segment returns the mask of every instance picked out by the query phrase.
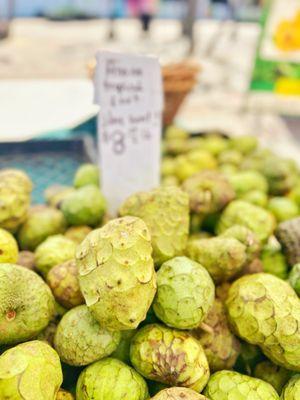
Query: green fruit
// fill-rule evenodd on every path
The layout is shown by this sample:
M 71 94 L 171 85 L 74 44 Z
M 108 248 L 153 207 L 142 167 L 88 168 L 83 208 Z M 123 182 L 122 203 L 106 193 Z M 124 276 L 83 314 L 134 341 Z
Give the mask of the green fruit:
M 204 392 L 205 395 L 211 400 L 258 400 L 279 400 L 279 397 L 275 389 L 269 384 L 259 379 L 254 378 L 231 371 L 223 370 L 212 375 Z
M 73 187 L 58 185 L 53 185 L 51 186 L 50 186 L 45 190 L 44 195 L 47 204 L 52 207 L 59 208 L 60 208 L 61 205 L 64 199 L 71 193 L 75 192 L 75 190 Z
M 30 203 L 30 197 L 32 189 L 32 184 L 28 176 L 24 172 L 17 170 L 0 170 L 0 202 L 1 206 L 0 211 L 0 228 L 2 228 L 15 233 L 19 227 L 26 219 Z
M 0 228 L 0 263 L 16 263 L 18 259 L 18 245 L 15 239 L 11 233 L 5 230 Z
M 100 182 L 100 178 L 99 169 L 96 165 L 87 163 L 88 164 L 82 164 L 77 170 L 75 175 L 73 184 L 75 188 L 80 188 L 87 185 L 94 185 L 98 187 L 99 187 Z
M 229 228 L 222 233 L 222 237 L 234 238 L 243 244 L 246 248 L 247 258 L 246 263 L 248 264 L 250 263 L 259 256 L 261 248 L 261 244 L 253 231 L 244 226 L 238 225 L 234 225 Z
M 234 191 L 226 177 L 219 173 L 220 172 L 206 170 L 208 171 L 203 171 L 185 180 L 182 187 L 185 192 L 189 195 L 190 201 L 190 208 L 192 212 L 199 214 L 211 214 L 220 211 L 230 202 L 234 199 L 235 195 Z
M 259 192 L 267 193 L 268 189 L 268 183 L 264 176 L 258 172 L 250 170 L 240 171 L 234 174 L 229 176 L 228 179 L 230 183 L 235 191 L 237 196 L 240 197 L 251 191 L 256 190 L 261 191 Z
M 280 223 L 276 231 L 276 237 L 280 243 L 282 247 L 283 253 L 285 254 L 288 264 L 292 266 L 300 262 L 300 217 Z
M 267 240 L 269 236 L 271 236 L 275 228 L 275 219 L 273 215 L 267 211 L 262 208 L 246 202 L 241 200 L 235 200 L 228 205 L 223 212 L 221 216 L 218 224 L 217 229 L 218 234 L 222 234 L 225 230 L 235 225 L 240 225 L 245 226 L 249 229 L 253 231 L 261 242 L 263 242 Z
M 130 364 L 130 349 L 131 341 L 134 335 L 135 335 L 137 331 L 138 330 L 135 329 L 131 330 L 121 331 L 121 339 L 119 344 L 115 351 L 111 354 L 111 357 L 115 358 L 127 364 Z
M 298 374 L 293 377 L 292 377 L 284 388 L 281 395 L 280 399 L 283 400 L 298 400 L 300 397 L 300 375 Z
M 299 210 L 297 205 L 293 201 L 286 197 L 273 197 L 269 202 L 268 207 L 269 211 L 271 211 L 275 217 L 278 222 L 282 222 L 296 217 L 299 215 Z
M 269 240 L 267 244 L 263 249 L 261 254 L 261 258 L 263 265 L 263 272 L 269 273 L 278 277 L 282 279 L 286 279 L 288 274 L 288 266 L 285 257 L 281 251 L 281 247 L 276 238 L 272 236 Z
M 77 383 L 76 394 L 76 400 L 145 400 L 149 398 L 147 386 L 144 380 L 136 371 L 120 361 L 112 358 L 106 358 L 95 363 L 87 367 L 81 374 Z
M 69 225 L 88 225 L 94 227 L 100 224 L 106 209 L 106 202 L 100 190 L 96 186 L 92 185 L 88 185 L 80 188 L 75 191 L 67 196 L 62 203 L 61 209 Z
M 149 229 L 152 238 L 153 254 L 154 261 L 157 266 L 170 259 L 183 253 L 187 243 L 189 228 L 189 202 L 187 194 L 183 192 L 180 188 L 174 187 L 161 187 L 148 192 L 141 192 L 131 196 L 124 203 L 120 210 L 120 216 L 131 215 L 143 219 Z
M 291 372 L 283 368 L 276 365 L 269 361 L 265 361 L 258 364 L 255 369 L 254 374 L 255 377 L 260 379 L 270 384 L 274 387 L 278 394 L 280 394 L 284 386 L 291 377 Z
M 161 173 L 163 177 L 174 177 L 175 169 L 175 159 L 172 157 L 164 157 L 162 160 L 161 169 Z
M 165 389 L 161 391 L 155 396 L 151 399 L 154 400 L 208 400 L 206 397 L 198 393 L 193 390 L 186 388 L 172 387 L 174 388 Z
M 267 357 L 276 364 L 291 370 L 300 371 L 300 301 L 296 294 L 288 283 L 272 275 L 261 273 L 257 274 L 244 276 L 233 283 L 229 291 L 229 295 L 226 302 L 230 324 L 236 334 L 240 337 L 248 342 L 259 346 Z
M 59 234 L 64 232 L 66 228 L 66 221 L 61 211 L 54 208 L 49 207 L 40 205 L 41 206 L 35 206 L 30 209 L 28 216 L 25 222 L 21 227 L 18 233 L 18 239 L 21 249 L 26 250 L 34 251 L 38 245 L 44 241 L 48 237 L 52 235 Z
M 23 267 L 12 264 L 0 264 L 0 296 L 1 300 L 0 305 L 0 344 L 13 344 L 31 339 L 46 327 L 54 314 L 54 299 L 49 288 L 37 274 Z
M 184 129 L 178 126 L 174 125 L 169 125 L 171 126 L 168 126 L 165 132 L 165 138 L 166 140 L 183 139 L 188 139 L 189 137 L 189 136 L 188 132 Z
M 246 155 L 255 151 L 258 146 L 258 141 L 257 137 L 249 135 L 242 135 L 244 136 L 240 136 L 230 139 L 230 146 L 234 149 L 239 150 L 242 154 Z
M 178 156 L 175 161 L 175 175 L 178 179 L 181 182 L 192 176 L 194 174 L 204 170 L 217 169 L 217 161 L 214 156 L 206 150 L 198 149 L 199 150 L 194 150 L 187 153 L 183 155 Z
M 293 187 L 295 183 L 295 176 L 296 172 L 295 170 L 295 166 L 291 164 L 290 160 L 288 160 L 273 156 L 265 159 L 262 165 L 261 170 L 267 179 L 269 184 L 269 188 L 270 194 L 275 195 L 281 195 L 285 194 L 290 191 Z
M 243 159 L 243 156 L 240 151 L 233 149 L 229 149 L 227 150 L 222 152 L 219 156 L 218 160 L 220 164 L 230 164 L 238 166 L 240 165 Z
M 212 154 L 216 156 L 217 156 L 221 153 L 227 149 L 229 144 L 227 139 L 222 136 L 217 134 L 211 133 L 205 137 L 199 145 L 199 148 L 207 150 Z
M 246 248 L 243 244 L 234 238 L 220 237 L 213 237 L 215 238 L 203 239 L 198 239 L 190 241 L 188 244 L 186 252 L 189 257 L 205 267 L 215 282 L 219 283 L 230 279 L 237 275 L 242 269 L 247 259 Z
M 170 386 L 181 386 L 191 388 L 201 393 L 209 378 L 209 366 L 203 349 L 199 342 L 189 334 L 187 332 L 170 329 L 158 324 L 152 324 L 140 329 L 133 339 L 131 344 L 130 355 L 132 364 L 136 370 L 148 379 L 166 384 Z
M 62 382 L 62 371 L 60 361 L 56 352 L 46 343 L 39 341 L 32 341 L 17 345 L 3 353 L 0 357 L 0 398 L 4 400 L 55 400 L 60 386 Z
M 103 358 L 109 356 L 112 352 L 116 350 L 121 338 L 120 332 L 116 331 L 110 331 L 100 326 L 88 309 L 86 305 L 81 305 L 67 312 L 62 318 L 57 328 L 54 341 L 55 347 L 62 361 L 70 365 L 77 366 L 84 366 Z
M 35 259 L 36 269 L 45 277 L 46 277 L 51 268 L 66 261 L 73 259 L 75 253 L 76 247 L 75 243 L 71 240 L 62 235 L 55 235 L 49 237 L 36 248 L 35 253 Z
M 214 285 L 210 276 L 204 267 L 186 257 L 177 257 L 164 263 L 161 267 L 157 274 L 157 293 L 153 303 L 153 308 L 157 317 L 167 325 L 179 329 L 191 329 L 196 327 L 203 321 L 213 304 L 215 291 Z
M 74 398 L 72 394 L 62 389 L 60 389 L 57 395 L 56 400 L 74 400 Z
M 296 292 L 299 297 L 300 297 L 300 264 L 296 264 L 292 269 L 289 275 L 288 280 L 290 284 Z
M 67 229 L 64 235 L 68 238 L 72 240 L 77 244 L 80 244 L 85 238 L 92 230 L 93 229 L 86 225 L 82 225 L 84 226 L 73 226 Z
M 253 190 L 251 191 L 250 191 L 241 196 L 240 195 L 240 199 L 250 203 L 257 206 L 264 208 L 267 206 L 268 202 L 268 197 L 267 193 L 257 190 Z
M 214 304 L 204 321 L 198 328 L 193 330 L 192 333 L 199 341 L 203 348 L 207 358 L 211 371 L 216 371 L 224 369 L 230 369 L 234 366 L 240 351 L 240 344 L 237 338 L 231 333 L 226 316 L 225 308 L 223 304 L 220 300 L 215 300 Z
M 134 217 L 125 217 L 112 220 L 103 227 L 90 233 L 77 249 L 76 257 L 79 274 L 80 287 L 87 305 L 102 326 L 114 330 L 122 330 L 135 329 L 144 318 L 153 300 L 156 290 L 156 279 L 153 260 L 151 255 L 152 250 L 150 233 L 146 225 L 141 219 Z
M 84 304 L 84 299 L 79 286 L 78 273 L 78 269 L 75 260 L 70 260 L 60 264 L 56 265 L 52 268 L 50 270 L 47 276 L 47 282 L 57 302 L 61 304 L 65 308 L 69 309 L 79 305 Z
M 21 251 L 20 253 L 19 251 L 18 259 L 16 263 L 16 264 L 27 268 L 31 270 L 34 270 L 35 266 L 35 256 L 33 252 L 27 251 Z

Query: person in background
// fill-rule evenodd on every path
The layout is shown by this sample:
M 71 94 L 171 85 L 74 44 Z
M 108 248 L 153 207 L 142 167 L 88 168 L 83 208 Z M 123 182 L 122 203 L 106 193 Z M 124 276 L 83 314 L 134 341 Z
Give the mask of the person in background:
M 151 20 L 156 11 L 157 1 L 158 0 L 128 0 L 128 3 L 129 11 L 132 16 L 141 18 L 142 23 L 144 31 L 148 31 Z

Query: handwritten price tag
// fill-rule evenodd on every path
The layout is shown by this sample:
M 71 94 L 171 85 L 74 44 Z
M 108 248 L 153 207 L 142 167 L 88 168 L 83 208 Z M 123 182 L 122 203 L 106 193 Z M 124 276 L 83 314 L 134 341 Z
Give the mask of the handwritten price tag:
M 161 70 L 157 59 L 153 57 L 140 56 L 105 52 L 100 52 L 97 56 L 97 64 L 95 80 L 95 100 L 100 106 L 100 111 L 98 119 L 98 133 L 102 190 L 108 201 L 109 211 L 114 216 L 120 205 L 129 195 L 138 191 L 151 189 L 159 184 L 160 174 L 160 145 L 162 126 L 162 113 L 163 103 Z

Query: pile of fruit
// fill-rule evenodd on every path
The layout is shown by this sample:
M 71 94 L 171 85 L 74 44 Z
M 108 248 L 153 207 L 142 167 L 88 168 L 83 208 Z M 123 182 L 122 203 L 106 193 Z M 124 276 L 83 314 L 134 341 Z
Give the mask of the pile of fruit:
M 112 219 L 107 213 L 107 204 L 99 187 L 99 171 L 94 165 L 82 165 L 75 175 L 73 187 L 52 186 L 45 192 L 45 204 L 30 206 L 31 181 L 24 172 L 17 170 L 0 170 L 0 400 L 9 400 L 178 400 L 300 400 L 300 172 L 293 161 L 281 158 L 266 149 L 259 148 L 256 138 L 249 136 L 230 139 L 214 134 L 203 137 L 190 137 L 185 131 L 173 126 L 167 129 L 163 144 L 162 177 L 161 186 L 148 192 L 132 194 L 120 207 L 118 218 Z

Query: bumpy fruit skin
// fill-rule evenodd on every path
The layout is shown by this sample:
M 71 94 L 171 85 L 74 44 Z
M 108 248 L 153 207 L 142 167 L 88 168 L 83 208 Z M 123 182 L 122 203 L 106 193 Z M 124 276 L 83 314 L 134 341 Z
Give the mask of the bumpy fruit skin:
M 208 400 L 206 397 L 198 393 L 193 390 L 186 388 L 175 387 L 167 389 L 160 391 L 160 392 L 151 399 L 153 400 Z
M 260 169 L 267 179 L 269 184 L 269 190 L 270 194 L 275 195 L 282 195 L 288 193 L 293 187 L 295 183 L 295 179 L 296 175 L 295 167 L 289 160 L 274 156 L 265 158 L 261 165 Z
M 212 375 L 204 392 L 205 395 L 211 400 L 228 400 L 232 399 L 245 400 L 279 400 L 279 397 L 275 389 L 269 384 L 259 379 L 254 378 L 231 371 L 223 370 Z
M 74 308 L 65 314 L 58 325 L 55 336 L 54 343 L 56 349 L 62 361 L 70 365 L 77 366 L 84 366 L 110 355 L 117 347 L 121 338 L 120 332 L 116 331 L 110 331 L 100 326 L 86 306 L 82 305 Z
M 18 245 L 15 239 L 11 233 L 5 230 L 0 228 L 0 263 L 16 263 L 18 258 Z
M 280 223 L 276 231 L 276 237 L 282 246 L 283 251 L 287 259 L 288 263 L 292 266 L 300 262 L 300 217 Z
M 241 271 L 247 259 L 246 248 L 243 244 L 234 238 L 220 237 L 213 237 L 215 238 L 203 239 L 198 239 L 190 241 L 187 246 L 186 253 L 191 259 L 196 261 L 205 267 L 213 279 L 215 283 L 220 283 L 231 279 Z
M 63 201 L 69 194 L 74 192 L 76 190 L 72 187 L 59 185 L 52 185 L 45 190 L 44 195 L 46 202 L 49 206 L 54 207 L 59 209 Z
M 76 248 L 76 244 L 71 240 L 67 238 L 62 235 L 55 235 L 49 237 L 36 248 L 35 253 L 35 261 L 36 269 L 45 277 L 46 277 L 51 268 L 57 265 L 74 258 Z
M 144 318 L 153 300 L 156 290 L 156 278 L 152 256 L 151 236 L 146 225 L 140 218 L 132 217 L 125 217 L 112 220 L 100 229 L 92 231 L 78 247 L 76 253 L 76 259 L 79 272 L 79 281 L 81 290 L 87 305 L 101 325 L 113 330 L 122 330 L 135 329 Z
M 298 400 L 300 397 L 300 375 L 298 374 L 293 377 L 292 377 L 284 388 L 281 395 L 280 399 L 283 400 Z
M 289 275 L 288 280 L 290 284 L 293 288 L 299 297 L 300 297 L 300 264 L 296 264 L 292 269 Z
M 288 283 L 272 275 L 261 273 L 252 275 L 244 276 L 233 283 L 229 291 L 229 295 L 226 302 L 229 320 L 233 331 L 240 337 L 250 343 L 260 346 L 265 355 L 276 364 L 291 370 L 300 371 L 300 301 L 296 294 Z
M 54 314 L 54 299 L 49 288 L 36 273 L 20 266 L 12 264 L 0 264 L 0 296 L 1 300 L 0 305 L 0 344 L 13 344 L 31 339 L 46 327 Z
M 247 259 L 246 262 L 248 264 L 250 263 L 259 256 L 261 250 L 261 246 L 260 242 L 253 231 L 244 226 L 238 225 L 233 225 L 232 227 L 226 230 L 222 233 L 222 237 L 231 237 L 236 239 L 246 246 Z
M 196 262 L 186 257 L 177 257 L 164 263 L 161 267 L 157 274 L 157 293 L 153 303 L 153 308 L 156 316 L 168 326 L 179 329 L 191 329 L 196 327 L 203 321 L 213 304 L 215 292 L 214 284 L 206 269 Z
M 3 353 L 0 357 L 0 398 L 10 400 L 29 400 L 33 399 L 44 400 L 55 400 L 58 391 L 63 379 L 61 366 L 59 357 L 55 350 L 45 343 L 40 341 L 32 341 L 17 345 Z
M 138 330 L 135 329 L 131 330 L 121 331 L 121 338 L 117 348 L 116 349 L 111 355 L 111 357 L 115 358 L 127 364 L 130 364 L 130 347 L 132 338 L 133 338 L 137 331 Z
M 78 269 L 75 260 L 70 260 L 60 264 L 59 264 L 51 268 L 47 276 L 47 282 L 57 302 L 58 302 L 64 307 L 68 309 L 72 308 L 79 305 L 84 304 L 84 299 L 79 286 L 78 273 Z
M 291 377 L 291 372 L 283 368 L 276 365 L 269 361 L 263 361 L 256 366 L 254 373 L 255 377 L 267 382 L 273 386 L 279 395 L 280 395 L 284 386 Z
M 253 190 L 258 190 L 262 192 L 267 193 L 268 189 L 268 183 L 263 175 L 256 171 L 247 170 L 245 171 L 240 171 L 234 174 L 229 176 L 228 179 L 231 185 L 235 191 L 237 196 L 240 197 L 249 192 Z
M 96 165 L 87 163 L 80 166 L 76 172 L 73 184 L 75 188 L 79 188 L 88 185 L 93 184 L 91 185 L 99 186 L 100 182 L 100 178 L 99 169 Z
M 198 339 L 202 346 L 206 355 L 211 371 L 216 371 L 224 369 L 230 369 L 234 366 L 240 351 L 240 344 L 237 338 L 230 331 L 227 319 L 224 305 L 220 300 L 216 299 L 212 308 L 209 312 L 203 324 L 201 324 L 198 328 L 193 330 L 192 334 Z
M 170 386 L 178 386 L 187 387 L 199 392 L 203 390 L 209 378 L 209 366 L 204 352 L 202 347 L 198 341 L 186 332 L 170 329 L 158 324 L 152 324 L 140 329 L 133 339 L 131 345 L 130 355 L 132 364 L 136 370 L 148 379 L 164 383 Z
M 273 197 L 269 202 L 268 207 L 269 211 L 271 211 L 275 217 L 278 222 L 282 222 L 296 217 L 299 215 L 299 211 L 298 207 L 295 202 L 294 202 L 290 199 L 286 197 Z
M 77 383 L 76 394 L 76 400 L 145 400 L 149 398 L 148 388 L 144 380 L 135 370 L 118 360 L 111 358 L 106 358 L 95 363 L 87 367 L 81 374 Z
M 183 155 L 177 156 L 175 164 L 175 175 L 181 183 L 182 182 L 193 175 L 199 172 L 204 170 L 215 169 L 217 168 L 217 161 L 211 153 L 206 150 L 198 149 L 199 150 L 194 150 L 187 153 Z
M 120 216 L 130 215 L 138 217 L 144 220 L 149 229 L 152 238 L 153 256 L 156 266 L 160 266 L 164 262 L 176 256 L 182 255 L 187 243 L 189 228 L 189 202 L 188 195 L 179 188 L 175 187 L 162 187 L 148 192 L 140 192 L 128 198 L 120 209 Z
M 23 172 L 19 170 L 11 170 L 5 169 L 0 171 L 0 202 L 1 206 L 0 213 L 0 227 L 14 233 L 18 228 L 26 219 L 30 203 L 30 197 L 32 189 L 32 183 L 27 175 Z
M 71 227 L 65 232 L 65 236 L 70 239 L 74 241 L 76 244 L 80 244 L 85 238 L 92 230 L 93 229 L 88 226 L 85 225 L 81 226 L 75 226 Z
M 261 255 L 261 259 L 263 264 L 263 272 L 269 273 L 278 277 L 282 279 L 286 279 L 288 275 L 288 267 L 286 259 L 281 250 L 281 246 L 280 245 L 274 236 L 271 236 L 267 244 L 263 248 Z
M 29 212 L 26 220 L 19 230 L 18 235 L 18 241 L 22 250 L 27 250 L 34 251 L 38 245 L 44 241 L 48 237 L 52 235 L 59 234 L 64 232 L 66 228 L 66 221 L 61 211 L 54 208 L 40 205 L 32 207 Z
M 34 270 L 35 266 L 35 256 L 33 252 L 27 251 L 21 251 L 20 253 L 19 251 L 18 259 L 16 263 L 16 264 L 27 268 L 31 270 Z
M 94 227 L 100 224 L 106 209 L 106 202 L 99 188 L 94 185 L 89 185 L 81 187 L 74 192 L 68 195 L 62 202 L 61 209 L 69 225 L 88 225 Z
M 275 228 L 275 219 L 273 215 L 264 209 L 244 201 L 240 200 L 235 200 L 228 205 L 223 212 L 221 216 L 218 224 L 217 229 L 218 234 L 222 234 L 224 231 L 234 225 L 242 225 L 253 231 L 261 242 L 263 242 L 267 240 L 269 236 L 271 236 Z
M 74 400 L 74 399 L 73 395 L 69 392 L 66 391 L 62 389 L 60 389 L 57 395 L 56 400 Z
M 208 171 L 203 171 L 185 180 L 182 186 L 183 190 L 188 193 L 190 200 L 190 208 L 192 212 L 203 214 L 208 214 L 220 211 L 230 202 L 235 198 L 235 192 L 225 176 L 218 172 L 206 170 Z

